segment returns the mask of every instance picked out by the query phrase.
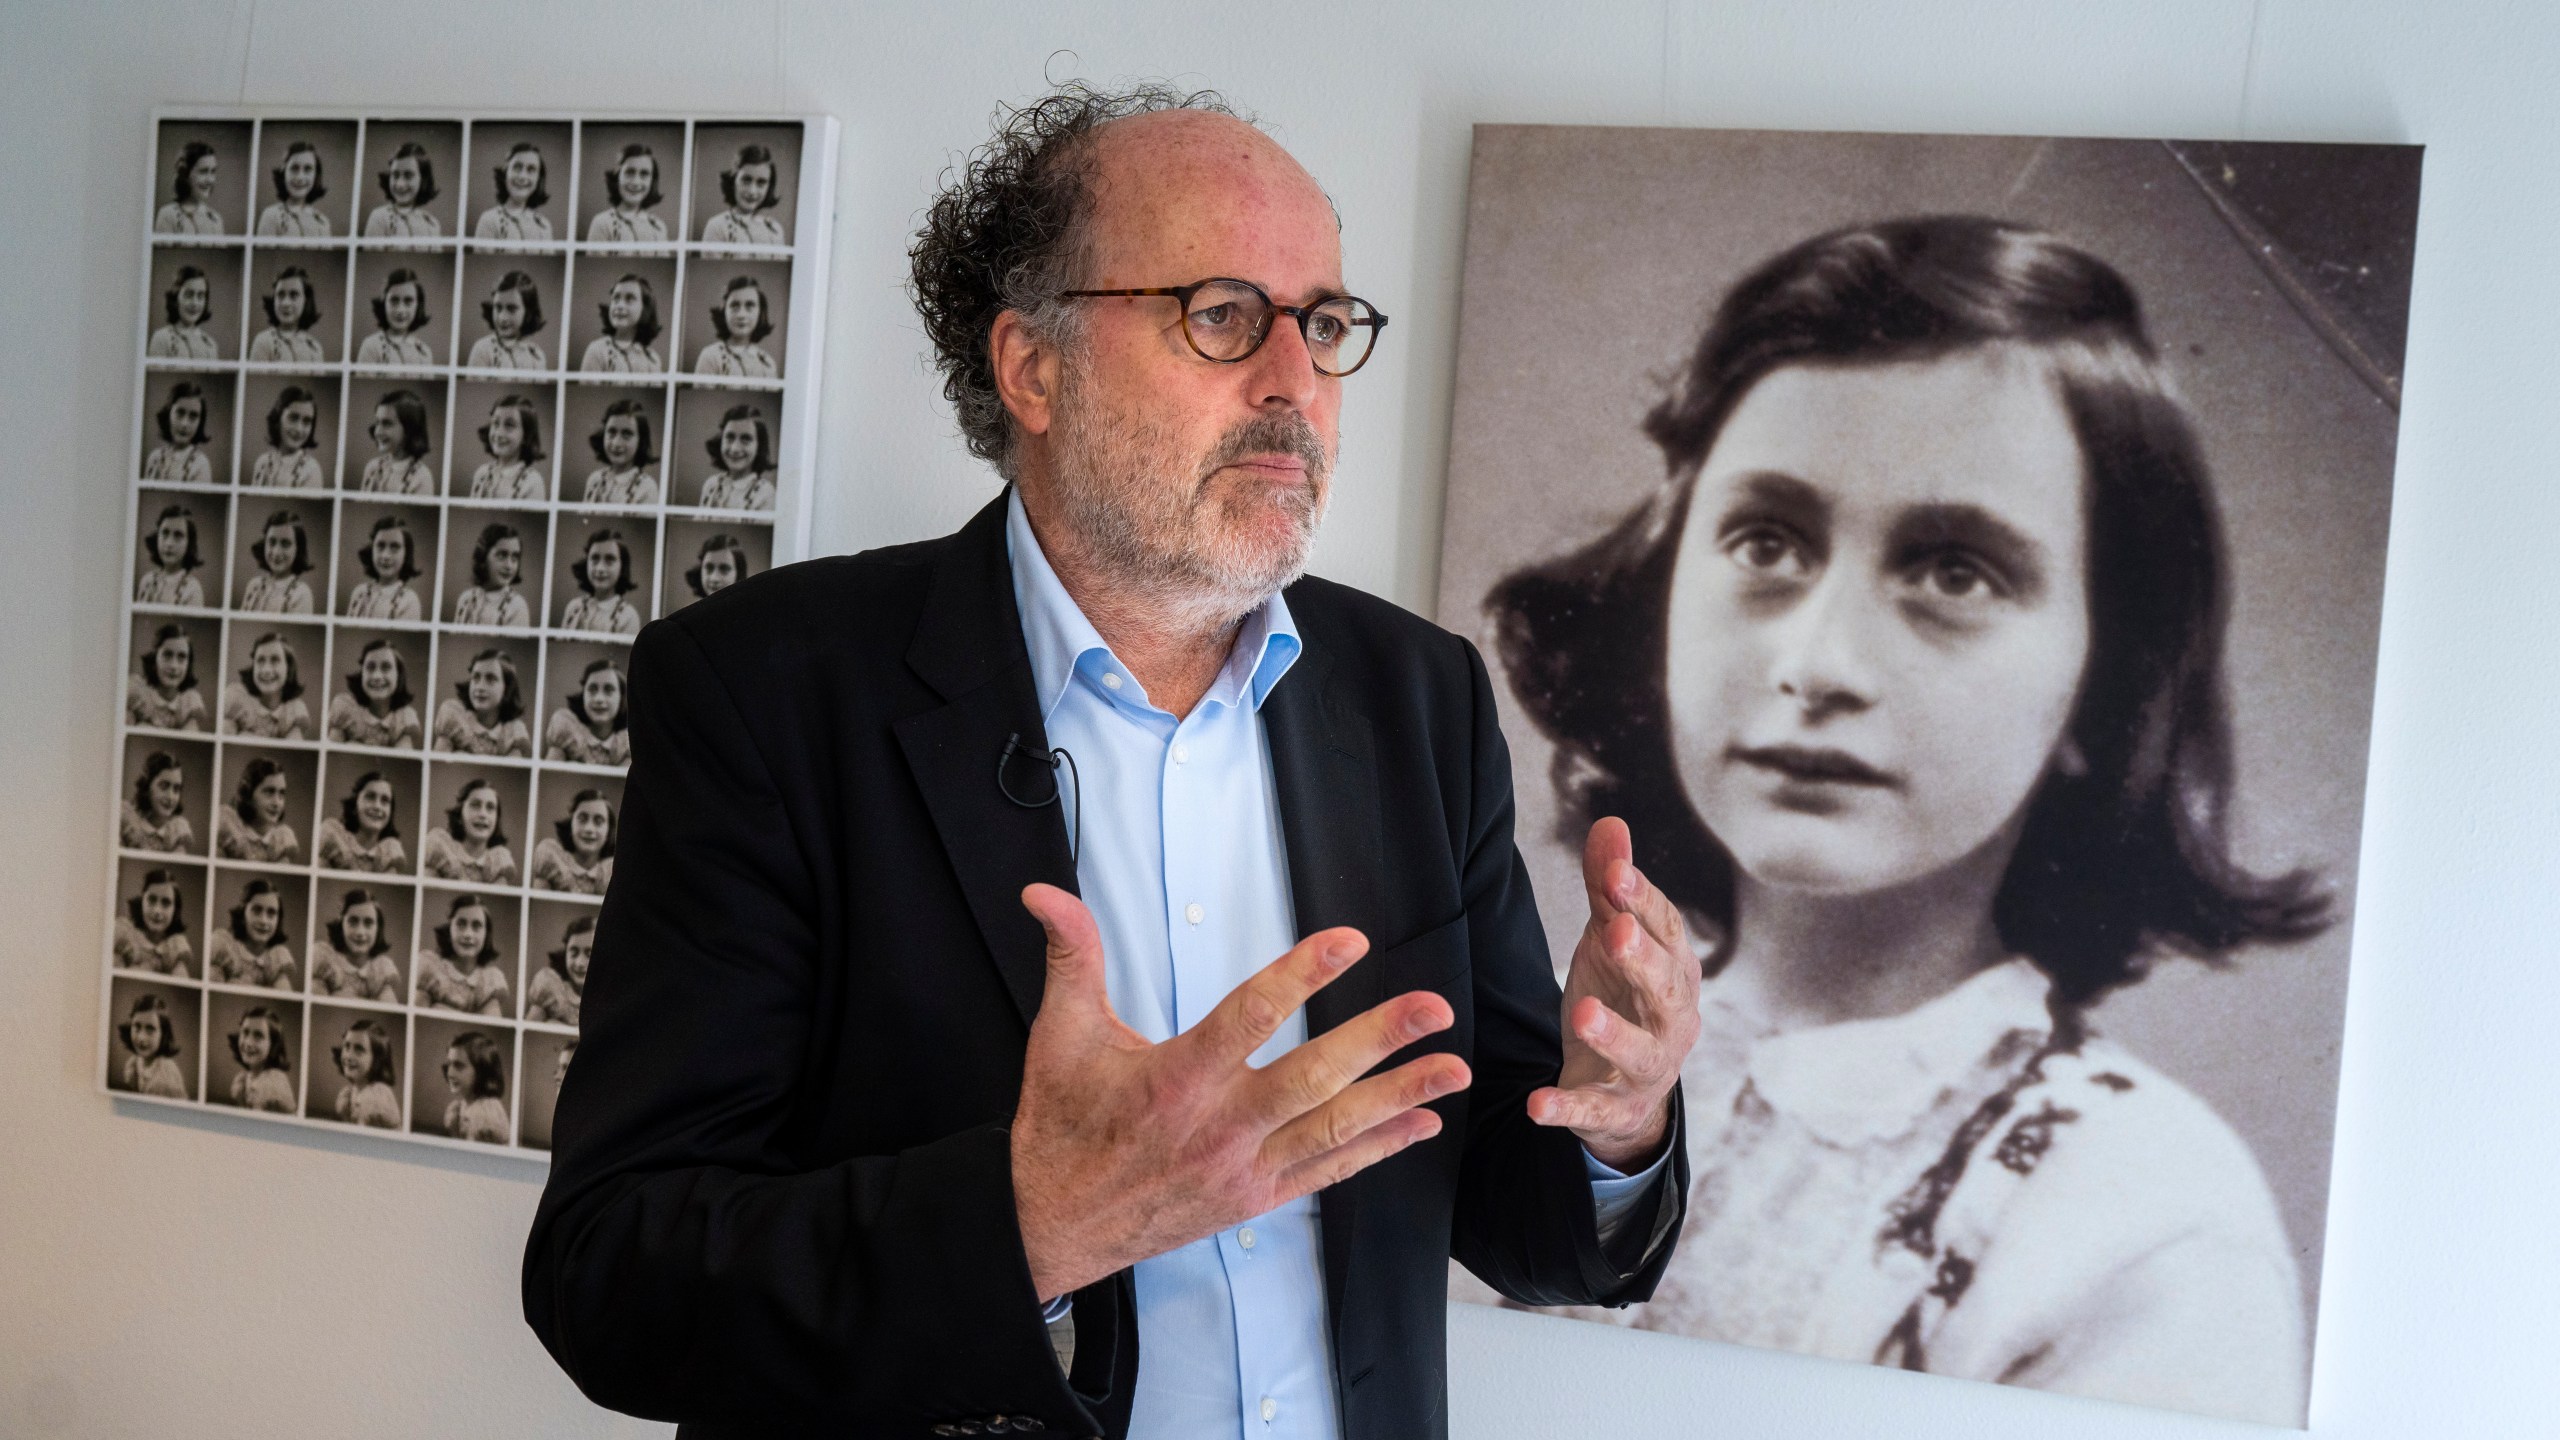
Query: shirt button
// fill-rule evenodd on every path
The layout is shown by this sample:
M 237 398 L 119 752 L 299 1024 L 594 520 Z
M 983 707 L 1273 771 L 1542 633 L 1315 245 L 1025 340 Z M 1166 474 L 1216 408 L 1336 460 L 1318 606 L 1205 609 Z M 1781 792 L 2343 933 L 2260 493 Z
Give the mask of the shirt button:
M 1249 1251 L 1255 1247 L 1257 1240 L 1255 1233 L 1250 1227 L 1245 1227 L 1239 1232 L 1238 1243 L 1242 1249 Z
M 1186 764 L 1188 757 L 1187 747 L 1181 744 L 1177 744 L 1172 747 L 1171 755 L 1176 764 Z
M 1276 1400 L 1267 1396 L 1261 1399 L 1259 1412 L 1261 1419 L 1267 1424 L 1275 1421 L 1278 1408 Z
M 1105 671 L 1101 677 L 1102 682 L 1106 688 L 1116 691 L 1122 688 L 1123 680 L 1117 672 Z
M 1195 927 L 1205 920 L 1205 909 L 1200 903 L 1192 903 L 1186 907 L 1184 912 L 1186 920 Z

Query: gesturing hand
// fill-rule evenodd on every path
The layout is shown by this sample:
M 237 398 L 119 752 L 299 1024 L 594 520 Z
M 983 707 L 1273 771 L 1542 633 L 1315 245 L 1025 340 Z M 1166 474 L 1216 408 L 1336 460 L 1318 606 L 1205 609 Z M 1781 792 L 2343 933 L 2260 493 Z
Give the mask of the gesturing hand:
M 1527 1098 L 1528 1113 L 1537 1124 L 1570 1126 L 1595 1158 L 1624 1172 L 1649 1164 L 1662 1143 L 1670 1118 L 1668 1095 L 1701 1028 L 1697 1005 L 1701 973 L 1678 910 L 1633 866 L 1631 836 L 1624 821 L 1611 817 L 1595 821 L 1587 837 L 1582 864 L 1591 914 L 1574 952 L 1562 999 L 1563 1061 L 1558 1086 L 1540 1088 Z
M 1158 1045 L 1118 1019 L 1109 1004 L 1099 932 L 1083 902 L 1055 887 L 1035 883 L 1021 897 L 1048 935 L 1046 990 L 1029 1038 L 1022 1094 L 1009 1137 L 1017 1213 L 1035 1287 L 1045 1301 L 1339 1181 L 1439 1131 L 1440 1117 L 1420 1105 L 1469 1084 L 1466 1062 L 1446 1053 L 1422 1056 L 1381 1075 L 1360 1078 L 1388 1055 L 1454 1022 L 1447 1001 L 1426 991 L 1397 996 L 1255 1070 L 1248 1058 L 1314 993 L 1366 953 L 1367 939 L 1348 927 L 1317 932 L 1240 985 L 1194 1027 Z

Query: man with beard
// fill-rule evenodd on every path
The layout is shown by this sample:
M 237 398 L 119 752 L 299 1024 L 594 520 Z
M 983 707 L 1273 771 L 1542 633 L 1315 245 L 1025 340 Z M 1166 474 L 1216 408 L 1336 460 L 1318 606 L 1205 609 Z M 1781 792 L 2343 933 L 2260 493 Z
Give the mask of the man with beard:
M 525 1311 L 553 1355 L 593 1398 L 703 1436 L 796 1434 L 1429 1437 L 1446 1433 L 1444 1281 L 1450 1256 L 1523 1304 L 1625 1304 L 1650 1294 L 1686 1197 L 1676 1073 L 1697 1030 L 1697 968 L 1676 912 L 1632 867 L 1624 825 L 1595 825 L 1585 855 L 1590 917 L 1560 993 L 1512 830 L 1509 765 L 1484 667 L 1471 646 L 1379 600 L 1301 574 L 1331 483 L 1341 391 L 1386 320 L 1344 289 L 1331 203 L 1285 151 L 1209 97 L 1075 88 L 1016 112 L 940 195 L 914 248 L 914 291 L 969 445 L 1010 483 L 972 522 L 945 539 L 768 571 L 647 629 L 632 659 L 632 773 L 584 1004 L 581 1055 L 559 1098 L 554 1166 L 527 1251 Z

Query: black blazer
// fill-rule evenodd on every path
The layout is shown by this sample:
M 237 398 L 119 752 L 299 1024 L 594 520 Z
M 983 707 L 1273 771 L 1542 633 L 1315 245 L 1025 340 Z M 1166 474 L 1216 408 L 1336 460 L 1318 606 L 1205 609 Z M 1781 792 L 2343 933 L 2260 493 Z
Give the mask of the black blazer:
M 1074 1375 L 1056 1365 L 1018 1236 L 1006 1134 L 1045 974 L 1043 934 L 1017 898 L 1026 883 L 1076 884 L 1060 810 L 1009 804 L 994 776 L 1009 735 L 1045 744 L 1009 577 L 1001 496 L 952 537 L 772 570 L 644 629 L 631 662 L 633 750 L 613 881 L 601 910 L 578 1054 L 557 1105 L 554 1163 L 527 1247 L 526 1318 L 565 1371 L 600 1404 L 685 1425 L 686 1436 L 922 1436 L 995 1430 L 1123 1435 L 1139 1356 L 1129 1272 L 1076 1292 Z M 1446 1257 L 1522 1302 L 1623 1304 L 1648 1297 L 1671 1247 L 1642 1264 L 1644 1220 L 1603 1254 L 1575 1137 L 1528 1122 L 1523 1100 L 1559 1068 L 1558 990 L 1513 829 L 1510 769 L 1485 668 L 1471 645 L 1381 600 L 1313 578 L 1286 592 L 1306 649 L 1263 706 L 1299 932 L 1352 924 L 1373 949 L 1307 1006 L 1316 1034 L 1399 992 L 1430 987 L 1454 1005 L 1456 1024 L 1385 1063 L 1446 1049 L 1471 1062 L 1472 1088 L 1437 1102 L 1444 1131 L 1323 1193 L 1318 1204 L 1336 1387 L 1349 1440 L 1428 1440 L 1445 1434 Z M 1664 1202 L 1686 1199 L 1685 1155 L 1676 1132 Z M 1040 794 L 1046 771 L 1017 762 L 1016 791 Z

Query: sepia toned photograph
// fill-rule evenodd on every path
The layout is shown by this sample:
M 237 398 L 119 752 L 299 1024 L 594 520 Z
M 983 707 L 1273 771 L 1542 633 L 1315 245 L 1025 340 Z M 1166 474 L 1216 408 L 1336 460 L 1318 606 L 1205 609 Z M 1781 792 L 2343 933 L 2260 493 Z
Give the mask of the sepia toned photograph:
M 563 514 L 556 524 L 551 582 L 554 629 L 624 637 L 634 636 L 654 608 L 657 566 L 656 521 L 634 516 Z
M 506 1145 L 512 1142 L 516 1030 L 512 1026 L 422 1015 L 415 1021 L 416 1053 L 420 1062 L 411 1078 L 411 1129 L 416 1132 L 489 1145 Z
M 435 370 L 453 360 L 457 267 L 454 255 L 444 252 L 362 251 L 356 257 L 349 309 L 353 364 L 376 370 Z
M 536 891 L 601 898 L 611 880 L 622 807 L 623 783 L 620 776 L 595 776 L 546 771 L 541 778 L 536 801 L 537 814 L 528 867 L 528 880 Z
M 341 505 L 335 579 L 338 600 L 334 613 L 343 619 L 370 622 L 424 623 L 431 618 L 427 599 L 435 582 L 442 513 L 431 505 L 348 501 Z
M 207 872 L 204 865 L 151 856 L 127 856 L 119 860 L 116 887 L 119 909 L 112 922 L 113 968 L 182 981 L 198 981 L 206 942 Z
M 226 372 L 155 371 L 146 384 L 146 405 L 138 473 L 143 482 L 192 486 L 219 486 L 230 482 L 236 376 Z
M 524 768 L 481 763 L 439 763 L 431 765 L 419 848 L 421 873 L 428 879 L 497 887 L 512 887 L 523 883 L 522 862 L 530 842 L 530 772 Z
M 367 244 L 444 244 L 460 234 L 463 126 L 452 121 L 371 121 L 364 123 L 364 181 L 360 203 L 362 209 L 361 240 Z
M 453 499 L 531 506 L 546 504 L 553 498 L 553 478 L 558 462 L 554 447 L 559 395 L 555 384 L 524 378 L 502 380 L 466 379 L 456 382 L 449 485 Z
M 362 318 L 356 333 L 371 334 L 368 306 L 361 300 L 349 307 L 347 253 L 338 249 L 290 249 L 253 246 L 248 257 L 247 361 L 259 365 L 313 367 L 334 364 L 343 358 L 351 314 Z
M 261 242 L 289 246 L 299 243 L 324 244 L 351 234 L 361 189 L 355 182 L 357 127 L 352 121 L 271 120 L 260 126 L 258 173 L 254 180 L 259 205 L 252 232 Z
M 572 504 L 651 509 L 665 502 L 664 469 L 668 397 L 663 385 L 616 384 L 607 381 L 574 379 L 566 385 L 562 426 L 567 451 L 559 464 L 564 478 L 560 498 Z
M 303 1006 L 297 1001 L 217 991 L 207 997 L 206 1099 L 213 1104 L 278 1114 L 295 1114 L 300 1108 L 303 1071 Z
M 308 953 L 308 988 L 311 995 L 370 1004 L 397 1006 L 402 1002 L 406 957 L 412 952 L 417 893 L 412 886 L 374 877 L 357 879 L 324 876 L 316 882 L 312 930 Z
M 726 250 L 791 246 L 796 242 L 796 198 L 799 194 L 802 128 L 795 125 L 736 125 L 706 124 L 695 127 L 691 215 L 695 236 L 703 245 Z
M 107 1088 L 111 1091 L 164 1099 L 191 1100 L 197 1098 L 203 993 L 196 988 L 118 975 L 109 983 L 109 1047 L 105 1055 Z
M 419 1007 L 497 1018 L 511 1018 L 515 1009 L 522 911 L 519 901 L 511 895 L 429 889 L 422 895 L 423 912 L 411 969 L 412 1003 Z
M 139 729 L 198 734 L 210 732 L 219 691 L 220 625 L 213 617 L 138 613 L 132 619 L 124 717 L 126 725 Z
M 138 493 L 132 600 L 136 606 L 206 609 L 223 581 L 228 503 L 221 495 L 148 488 Z
M 775 510 L 780 481 L 775 443 L 781 422 L 782 393 L 772 390 L 688 383 L 679 388 L 669 465 L 677 473 L 670 503 L 699 509 L 769 515 Z
M 533 715 L 529 712 L 535 698 L 539 645 L 529 633 L 503 636 L 448 635 L 438 648 L 439 679 L 430 743 L 433 752 L 445 755 L 533 759 Z
M 244 265 L 243 252 L 237 248 L 170 245 L 153 246 L 148 290 L 159 298 L 145 318 L 149 331 L 144 350 L 146 360 L 175 363 L 231 360 L 239 357 Z
M 416 839 L 423 816 L 422 770 L 416 761 L 374 754 L 334 750 L 326 754 L 313 852 L 316 865 L 323 870 L 368 875 L 405 876 L 414 874 Z
M 630 737 L 628 727 L 630 645 L 600 640 L 571 640 L 554 637 L 545 641 L 547 691 L 543 699 L 542 757 L 545 761 L 581 766 L 622 768 L 630 762 Z
M 661 375 L 673 368 L 681 317 L 676 305 L 676 261 L 651 255 L 586 254 L 579 257 L 571 275 L 565 309 L 564 367 L 586 375 Z
M 319 755 L 312 749 L 226 744 L 222 750 L 214 813 L 214 852 L 217 859 L 275 865 L 301 865 L 309 860 L 308 842 L 313 833 Z
M 744 518 L 674 519 L 667 523 L 668 585 L 665 608 L 670 613 L 711 595 L 771 566 L 772 536 L 770 527 Z
M 446 528 L 451 541 L 445 553 L 439 614 L 447 624 L 474 629 L 528 630 L 542 605 L 548 535 L 546 516 L 515 509 L 454 508 L 447 511 Z
M 1624 818 L 1641 868 L 1681 906 L 1705 975 L 1702 1035 L 1684 1071 L 1693 1194 L 1670 1268 L 1649 1302 L 1583 1319 L 2290 1426 L 2305 1418 L 2345 982 L 2419 172 L 2416 148 L 1488 127 L 1476 134 L 1439 618 L 1484 644 L 1512 742 L 1521 844 L 1551 927 L 1581 913 L 1576 857 L 1595 819 Z
M 151 230 L 154 236 L 237 236 L 246 232 L 255 193 L 250 178 L 252 124 L 248 121 L 172 120 L 159 126 Z
M 684 127 L 680 124 L 591 124 L 580 127 L 582 193 L 577 197 L 576 220 L 584 244 L 672 249 L 683 234 Z
M 403 377 L 356 374 L 347 383 L 346 434 L 341 484 L 345 490 L 364 494 L 426 499 L 441 494 L 449 381 L 435 376 Z
M 789 303 L 788 264 L 777 261 L 732 259 L 714 256 L 697 260 L 688 267 L 686 283 L 695 305 L 695 313 L 686 317 L 683 369 L 698 376 L 759 380 L 781 378 L 786 354 Z
M 243 494 L 236 503 L 234 531 L 241 547 L 232 564 L 233 590 L 230 608 L 236 613 L 309 616 L 325 613 L 326 569 L 332 535 L 332 507 L 328 499 Z
M 204 978 L 213 985 L 294 993 L 302 988 L 305 926 L 309 913 L 309 877 L 281 870 L 219 866 L 214 871 Z
M 595 904 L 538 898 L 529 906 L 524 1019 L 530 1024 L 578 1028 L 599 909 Z
M 205 742 L 154 736 L 131 736 L 125 741 L 121 771 L 123 779 L 117 810 L 119 848 L 128 852 L 201 858 L 206 854 L 212 838 L 215 788 L 214 747 Z
M 355 628 L 341 624 L 334 629 L 330 671 L 325 678 L 326 699 L 317 706 L 324 716 L 324 738 L 329 745 L 374 750 L 415 751 L 424 747 L 425 715 L 430 706 L 428 657 L 432 637 L 420 630 Z M 406 852 L 414 857 L 414 844 Z
M 305 1116 L 352 1126 L 395 1131 L 403 1128 L 408 1020 L 398 1011 L 388 1013 L 316 1003 L 311 1010 L 310 1030 L 313 1059 L 304 1112 Z
M 547 1150 L 551 1148 L 552 1123 L 560 1089 L 578 1047 L 577 1035 L 528 1027 L 523 1038 L 523 1073 L 527 1078 L 520 1101 L 520 1143 L 529 1148 Z
M 258 740 L 308 741 L 317 738 L 324 699 L 327 633 L 318 625 L 242 616 L 226 621 L 224 667 L 220 708 L 220 731 L 226 736 Z
M 257 490 L 317 492 L 334 488 L 339 451 L 342 379 L 334 374 L 252 373 L 243 379 L 243 413 L 249 420 L 243 437 L 241 485 Z
M 474 241 L 523 246 L 553 246 L 567 242 L 567 189 L 571 179 L 571 126 L 565 123 L 481 121 L 470 128 L 466 209 L 472 218 L 468 238 Z

